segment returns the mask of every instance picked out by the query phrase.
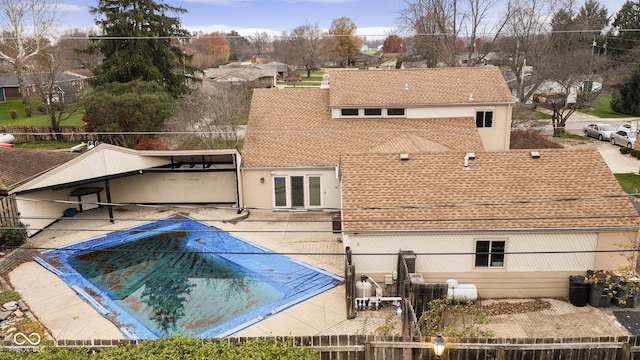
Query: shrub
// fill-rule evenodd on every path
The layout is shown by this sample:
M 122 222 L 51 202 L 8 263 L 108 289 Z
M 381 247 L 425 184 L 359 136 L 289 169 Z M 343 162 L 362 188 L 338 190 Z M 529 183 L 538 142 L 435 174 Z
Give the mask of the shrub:
M 47 106 L 43 103 L 41 103 L 37 106 L 37 110 L 42 114 L 45 114 L 47 110 L 46 107 Z
M 630 152 L 631 156 L 633 156 L 637 158 L 639 158 L 640 156 L 640 150 L 631 149 Z
M 17 117 L 17 111 L 15 110 L 10 110 L 10 116 L 12 119 L 16 119 Z
M 149 139 L 144 139 L 140 141 L 137 145 L 134 146 L 134 149 L 139 150 L 167 150 L 168 148 L 161 140 L 148 138 Z
M 24 109 L 27 117 L 32 117 L 33 112 L 33 108 L 30 106 L 26 106 Z
M 26 229 L 22 223 L 18 226 L 13 228 L 3 229 L 0 233 L 0 244 L 3 244 L 7 246 L 13 247 L 22 245 L 26 241 L 27 237 L 27 233 Z
M 557 148 L 562 148 L 562 145 L 556 142 L 551 140 L 546 136 L 540 133 L 540 131 L 533 129 L 517 129 L 511 131 L 510 142 L 510 149 L 534 149 Z
M 621 154 L 628 154 L 630 153 L 632 149 L 627 147 L 621 147 L 619 151 L 620 151 Z

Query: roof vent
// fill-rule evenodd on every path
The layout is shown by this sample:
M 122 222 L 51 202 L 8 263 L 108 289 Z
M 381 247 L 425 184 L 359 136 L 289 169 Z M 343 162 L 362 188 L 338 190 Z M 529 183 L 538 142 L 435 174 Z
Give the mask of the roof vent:
M 476 156 L 474 152 L 468 152 L 467 151 L 466 156 L 468 159 L 469 160 L 475 160 L 476 158 Z
M 469 97 L 469 101 L 474 101 L 474 99 L 473 94 L 470 94 Z
M 540 152 L 536 151 L 531 151 L 530 154 L 531 158 L 534 159 L 539 159 L 541 155 L 540 156 Z
M 409 90 L 409 86 L 408 83 L 405 83 L 404 86 L 404 90 Z
M 469 163 L 470 157 L 468 152 L 464 157 L 464 161 L 463 170 L 470 170 Z
M 403 153 L 404 154 L 400 154 L 400 160 L 405 161 L 409 160 L 409 154 Z

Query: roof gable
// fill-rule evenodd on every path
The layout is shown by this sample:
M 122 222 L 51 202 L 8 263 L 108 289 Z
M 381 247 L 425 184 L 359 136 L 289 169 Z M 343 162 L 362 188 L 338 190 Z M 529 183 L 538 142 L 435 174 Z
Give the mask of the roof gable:
M 9 190 L 41 173 L 56 167 L 76 157 L 79 154 L 69 152 L 36 150 L 16 148 L 0 148 L 0 192 Z
M 597 150 L 592 148 L 578 150 L 562 149 L 540 150 L 541 158 L 533 159 L 528 151 L 518 150 L 476 153 L 476 159 L 468 161 L 469 169 L 464 171 L 464 152 L 448 153 L 411 153 L 408 160 L 401 160 L 398 154 L 369 154 L 345 155 L 341 157 L 341 176 L 344 231 L 378 230 L 525 229 L 534 228 L 619 227 L 637 225 L 638 214 Z M 589 169 L 589 176 L 584 176 L 584 169 Z
M 346 106 L 419 105 L 505 103 L 514 103 L 513 97 L 498 67 L 457 67 L 455 68 L 446 68 L 374 70 L 330 70 L 330 106 L 335 107 Z

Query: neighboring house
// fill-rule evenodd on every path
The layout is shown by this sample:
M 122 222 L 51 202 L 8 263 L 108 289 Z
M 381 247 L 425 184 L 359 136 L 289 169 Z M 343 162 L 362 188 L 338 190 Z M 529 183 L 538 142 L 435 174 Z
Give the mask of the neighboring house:
M 243 151 L 244 208 L 309 209 L 337 208 L 341 207 L 339 172 L 341 155 L 352 153 L 396 153 L 402 151 L 416 152 L 504 150 L 509 148 L 509 132 L 513 99 L 497 67 L 395 70 L 329 70 L 330 88 L 266 90 L 260 89 L 254 91 Z
M 576 103 L 578 93 L 582 91 L 589 92 L 601 92 L 602 90 L 603 81 L 601 77 L 597 75 L 592 75 L 590 76 L 582 76 L 577 79 L 575 83 L 569 85 L 559 83 L 561 82 L 549 80 L 545 81 L 534 91 L 533 96 L 534 101 L 545 102 L 545 98 L 552 95 L 563 94 L 567 94 L 567 103 Z
M 287 74 L 289 66 L 286 64 L 278 62 L 270 61 L 270 62 L 263 64 L 259 64 L 253 65 L 256 67 L 260 69 L 269 70 L 275 70 L 277 73 L 277 78 L 282 78 Z
M 275 68 L 267 69 L 262 69 L 255 66 L 230 66 L 226 67 L 205 69 L 203 81 L 212 81 L 217 83 L 238 85 L 241 84 L 247 84 L 253 87 L 260 88 L 268 88 L 275 87 L 278 73 Z
M 15 217 L 19 215 L 14 196 L 7 197 L 16 188 L 25 182 L 76 157 L 77 153 L 35 150 L 31 150 L 16 148 L 0 148 L 0 226 L 10 226 L 14 224 Z M 29 219 L 17 219 L 28 225 L 33 220 Z
M 567 297 L 568 277 L 572 274 L 585 274 L 586 270 L 618 269 L 629 262 L 620 252 L 623 245 L 633 248 L 638 224 L 638 213 L 596 149 L 585 148 L 578 151 L 571 149 L 551 149 L 534 152 L 519 150 L 474 153 L 476 159 L 468 160 L 465 168 L 464 152 L 420 153 L 410 152 L 402 159 L 397 153 L 387 154 L 364 153 L 343 155 L 340 160 L 343 242 L 352 250 L 357 272 L 366 274 L 380 281 L 396 270 L 399 250 L 416 252 L 416 272 L 421 273 L 428 283 L 443 282 L 449 279 L 477 285 L 479 297 Z
M 240 202 L 240 185 L 238 175 L 240 157 L 236 150 L 191 150 L 179 151 L 133 150 L 103 143 L 63 164 L 9 190 L 9 195 L 15 195 L 19 214 L 25 218 L 30 234 L 38 231 L 60 218 L 68 208 L 74 208 L 79 211 L 94 209 L 104 203 L 133 204 L 223 204 L 236 207 Z
M 91 73 L 85 70 L 80 69 L 76 71 L 67 71 L 56 73 L 55 78 L 55 85 L 60 91 L 55 96 L 66 103 L 72 103 L 76 101 L 76 93 L 81 90 L 85 89 L 88 85 L 88 80 L 92 77 Z M 0 90 L 4 95 L 3 99 L 10 98 L 16 98 L 21 97 L 21 95 L 16 75 L 0 75 Z M 35 80 L 27 73 L 24 78 L 29 97 L 38 96 L 35 85 Z M 64 94 L 63 98 L 59 97 Z

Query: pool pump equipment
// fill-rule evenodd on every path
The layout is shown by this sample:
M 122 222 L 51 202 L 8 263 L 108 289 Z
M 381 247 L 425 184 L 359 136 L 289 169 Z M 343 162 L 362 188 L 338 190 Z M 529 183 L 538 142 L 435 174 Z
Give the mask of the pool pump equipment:
M 400 303 L 402 299 L 401 297 L 384 297 L 382 289 L 376 281 L 364 274 L 362 274 L 359 282 L 355 283 L 355 306 L 356 310 L 377 310 L 381 308 L 383 302 L 390 302 L 395 305 Z M 375 284 L 375 295 L 372 295 L 372 288 Z

